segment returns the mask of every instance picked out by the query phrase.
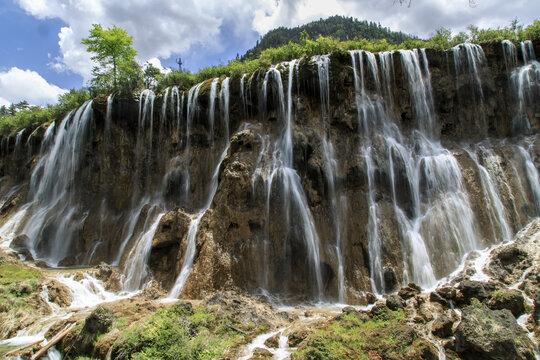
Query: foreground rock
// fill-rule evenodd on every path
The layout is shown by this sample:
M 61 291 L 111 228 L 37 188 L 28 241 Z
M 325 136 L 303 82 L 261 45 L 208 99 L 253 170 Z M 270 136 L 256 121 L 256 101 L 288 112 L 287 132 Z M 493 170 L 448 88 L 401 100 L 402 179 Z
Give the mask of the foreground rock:
M 508 310 L 491 310 L 483 305 L 477 303 L 467 307 L 462 310 L 462 319 L 455 332 L 456 344 L 456 351 L 461 355 L 463 359 L 512 360 L 534 359 L 533 345 L 526 333 L 517 323 L 514 317 Z

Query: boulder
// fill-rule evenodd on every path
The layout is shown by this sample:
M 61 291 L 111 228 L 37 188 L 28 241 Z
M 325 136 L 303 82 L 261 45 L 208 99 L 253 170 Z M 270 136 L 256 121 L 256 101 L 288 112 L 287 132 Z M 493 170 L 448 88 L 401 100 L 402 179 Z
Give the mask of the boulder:
M 459 284 L 458 288 L 463 296 L 463 300 L 466 304 L 470 304 L 473 298 L 477 299 L 480 301 L 487 299 L 496 288 L 495 284 L 484 282 L 479 281 L 465 280 Z
M 435 319 L 431 326 L 431 332 L 436 336 L 442 338 L 444 338 L 452 336 L 452 332 L 453 322 L 450 318 L 445 315 L 443 315 Z
M 386 306 L 391 310 L 396 310 L 400 308 L 404 308 L 406 305 L 406 301 L 398 295 L 389 295 L 386 300 Z
M 523 328 L 517 324 L 516 320 L 509 310 L 493 310 L 475 301 L 472 306 L 465 307 L 462 311 L 462 320 L 455 331 L 456 346 L 456 350 L 465 360 L 514 360 L 534 360 L 534 354 L 531 342 Z
M 422 292 L 422 288 L 417 285 L 413 283 L 409 283 L 408 285 L 403 287 L 398 291 L 398 295 L 402 298 L 406 300 L 413 297 L 418 294 Z
M 487 304 L 490 309 L 495 310 L 499 310 L 506 309 L 510 311 L 516 318 L 525 312 L 524 299 L 523 295 L 519 290 L 511 289 L 504 290 L 499 290 L 495 291 L 490 299 Z

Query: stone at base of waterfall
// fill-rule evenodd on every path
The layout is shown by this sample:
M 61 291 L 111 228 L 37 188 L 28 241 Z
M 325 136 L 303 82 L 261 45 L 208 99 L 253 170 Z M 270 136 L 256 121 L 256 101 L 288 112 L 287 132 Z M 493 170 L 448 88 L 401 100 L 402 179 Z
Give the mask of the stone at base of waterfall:
M 493 295 L 487 304 L 490 309 L 494 310 L 498 310 L 507 309 L 517 318 L 525 312 L 524 299 L 522 294 L 519 290 L 509 289 L 504 290 L 499 290 L 495 291 Z
M 452 336 L 453 332 L 452 330 L 453 324 L 454 323 L 451 318 L 445 315 L 443 315 L 434 320 L 434 321 L 431 326 L 431 332 L 436 336 L 440 338 L 446 338 Z
M 264 343 L 265 346 L 269 348 L 278 348 L 279 346 L 280 333 L 279 333 L 267 339 Z
M 65 285 L 60 282 L 56 280 L 50 280 L 46 282 L 48 294 L 49 301 L 54 303 L 61 307 L 66 307 L 71 305 L 71 296 L 68 289 Z
M 468 280 L 464 280 L 459 284 L 458 289 L 463 297 L 459 298 L 456 294 L 456 301 L 463 304 L 471 304 L 472 299 L 476 299 L 480 301 L 483 301 L 490 297 L 497 287 L 496 284 L 489 282 L 485 282 Z
M 408 285 L 403 287 L 398 291 L 398 295 L 405 300 L 407 300 L 422 292 L 422 288 L 417 285 L 413 283 L 409 283 Z
M 509 310 L 493 310 L 475 301 L 473 305 L 465 307 L 462 311 L 462 321 L 455 330 L 456 346 L 456 350 L 465 360 L 481 359 L 492 360 L 534 360 L 534 354 L 531 341 L 524 330 L 518 325 L 514 317 Z
M 534 301 L 534 305 L 533 318 L 536 324 L 536 325 L 540 325 L 540 293 L 538 293 L 535 298 Z
M 258 360 L 271 359 L 273 358 L 273 354 L 268 350 L 263 348 L 256 348 L 253 353 L 253 356 L 249 359 L 252 360 Z
M 386 306 L 391 310 L 396 310 L 400 308 L 404 308 L 406 305 L 406 301 L 398 295 L 389 295 L 386 300 Z

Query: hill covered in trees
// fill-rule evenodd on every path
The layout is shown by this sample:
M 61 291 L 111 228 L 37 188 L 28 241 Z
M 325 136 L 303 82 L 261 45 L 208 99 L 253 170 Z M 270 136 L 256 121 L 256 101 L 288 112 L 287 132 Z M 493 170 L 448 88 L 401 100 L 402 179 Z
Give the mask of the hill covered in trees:
M 266 34 L 257 42 L 255 47 L 247 51 L 241 58 L 243 60 L 249 60 L 257 58 L 262 51 L 271 48 L 276 48 L 288 44 L 289 42 L 298 43 L 302 42 L 302 37 L 307 35 L 310 39 L 315 39 L 320 36 L 327 37 L 331 37 L 343 41 L 358 39 L 366 39 L 370 40 L 381 39 L 386 39 L 389 44 L 400 44 L 406 40 L 415 37 L 399 32 L 394 32 L 378 23 L 365 21 L 361 21 L 352 17 L 345 17 L 336 15 L 326 19 L 322 19 L 303 25 L 292 28 L 279 27 L 270 31 Z

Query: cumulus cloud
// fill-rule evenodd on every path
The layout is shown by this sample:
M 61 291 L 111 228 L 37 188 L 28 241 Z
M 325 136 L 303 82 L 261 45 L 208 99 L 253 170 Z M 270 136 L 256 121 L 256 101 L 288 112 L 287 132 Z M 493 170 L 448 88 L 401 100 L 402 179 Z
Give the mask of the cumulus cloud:
M 70 71 L 82 75 L 85 80 L 90 79 L 92 66 L 90 56 L 80 42 L 95 22 L 107 27 L 113 24 L 127 30 L 134 39 L 134 47 L 139 51 L 138 60 L 142 63 L 152 58 L 166 59 L 175 54 L 182 54 L 192 61 L 198 61 L 209 55 L 214 57 L 233 52 L 253 46 L 257 37 L 278 26 L 295 26 L 337 14 L 378 22 L 392 29 L 426 37 L 442 26 L 458 31 L 463 30 L 470 23 L 483 27 L 506 26 L 514 16 L 524 23 L 530 23 L 540 11 L 540 2 L 527 0 L 476 0 L 477 6 L 472 9 L 466 0 L 413 0 L 410 7 L 398 5 L 394 0 L 231 0 L 224 2 L 220 0 L 125 0 L 121 1 L 99 0 L 17 0 L 20 6 L 30 14 L 39 18 L 59 18 L 67 24 L 59 33 L 60 56 L 50 64 L 58 71 Z
M 14 67 L 5 72 L 0 72 L 0 105 L 7 105 L 25 100 L 34 105 L 43 105 L 57 103 L 58 96 L 68 91 L 55 85 L 49 83 L 35 71 L 28 70 L 24 70 Z

